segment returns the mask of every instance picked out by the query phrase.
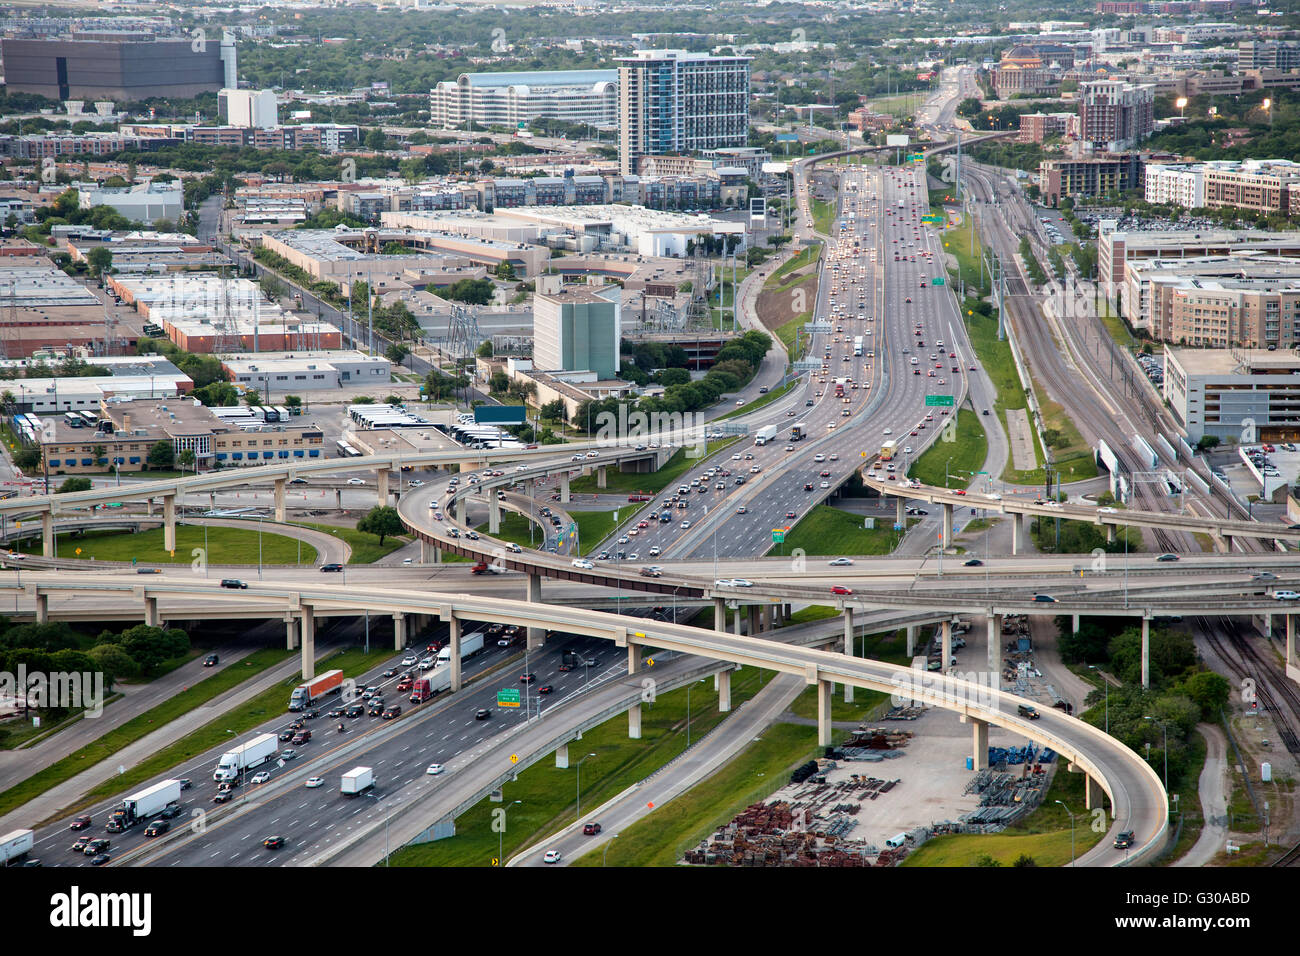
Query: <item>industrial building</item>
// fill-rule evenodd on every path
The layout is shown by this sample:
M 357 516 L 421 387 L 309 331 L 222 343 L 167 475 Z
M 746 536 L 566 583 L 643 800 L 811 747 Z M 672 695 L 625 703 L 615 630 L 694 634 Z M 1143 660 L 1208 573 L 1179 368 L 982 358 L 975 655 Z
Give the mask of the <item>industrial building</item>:
M 388 385 L 391 381 L 391 364 L 386 357 L 367 355 L 358 351 L 340 350 L 336 351 L 284 352 L 263 352 L 254 357 L 227 358 L 221 363 L 235 385 L 258 390 L 264 399 L 270 400 L 270 396 L 344 388 Z
M 149 224 L 164 219 L 177 222 L 184 212 L 183 184 L 178 181 L 154 184 L 153 181 L 126 187 L 106 187 L 88 183 L 76 183 L 73 188 L 77 189 L 80 209 L 87 209 L 108 205 L 129 220 Z
M 725 147 L 748 146 L 750 77 L 750 58 L 666 49 L 637 51 L 632 57 L 619 58 L 619 170 L 625 176 L 637 173 L 642 156 L 699 152 Z
M 534 298 L 534 348 L 532 364 L 538 370 L 549 372 L 592 372 L 597 379 L 616 379 L 620 368 L 620 327 L 621 289 L 616 286 L 563 285 L 560 277 L 549 275 L 538 277 L 538 291 Z
M 73 99 L 135 102 L 156 97 L 184 99 L 226 87 L 235 87 L 236 65 L 234 40 L 215 37 L 201 41 L 189 36 L 173 39 L 132 39 L 6 38 L 0 40 L 0 56 L 3 60 L 6 90 L 11 93 L 31 93 L 62 101 Z
M 1206 435 L 1231 443 L 1238 443 L 1247 428 L 1262 442 L 1293 441 L 1300 439 L 1300 356 L 1290 352 L 1253 349 L 1191 349 L 1165 348 L 1164 399 L 1193 445 Z

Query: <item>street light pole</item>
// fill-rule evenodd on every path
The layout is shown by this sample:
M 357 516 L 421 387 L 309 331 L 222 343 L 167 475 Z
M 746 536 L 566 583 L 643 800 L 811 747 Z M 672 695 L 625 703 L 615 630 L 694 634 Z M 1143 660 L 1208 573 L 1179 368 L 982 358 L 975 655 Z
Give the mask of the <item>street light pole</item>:
M 1054 801 L 1063 807 L 1065 811 L 1069 815 L 1071 823 L 1071 863 L 1072 869 L 1075 865 L 1075 853 L 1074 824 L 1075 816 L 1064 803 L 1059 799 Z
M 594 753 L 589 753 L 577 761 L 576 768 L 576 781 L 577 791 L 576 795 L 577 809 L 577 819 L 581 819 L 580 798 L 580 772 L 581 764 L 588 758 L 596 756 Z
M 602 856 L 602 868 L 606 865 L 607 854 L 610 845 L 614 839 L 618 838 L 619 834 L 616 833 L 611 835 L 610 839 L 606 843 Z
M 1164 756 L 1164 787 L 1168 792 L 1168 764 L 1167 741 L 1167 723 L 1151 716 L 1146 716 L 1142 719 L 1154 722 L 1162 727 Z

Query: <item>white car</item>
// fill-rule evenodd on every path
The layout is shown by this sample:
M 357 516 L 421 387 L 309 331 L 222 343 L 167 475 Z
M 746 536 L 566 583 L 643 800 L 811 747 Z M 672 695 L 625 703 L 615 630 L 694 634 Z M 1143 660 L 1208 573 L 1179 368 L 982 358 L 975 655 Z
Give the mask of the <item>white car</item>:
M 814 461 L 818 463 L 824 462 L 826 459 L 826 455 L 819 453 L 814 457 Z
M 1118 511 L 1113 507 L 1102 507 L 1098 509 L 1099 513 L 1112 514 L 1116 513 Z
M 506 550 L 511 553 L 518 554 L 522 553 L 522 549 L 518 544 L 511 542 L 506 544 Z
M 325 781 L 323 777 L 317 776 L 312 776 L 305 783 L 305 787 L 311 789 L 318 788 L 324 785 Z
M 595 564 L 589 560 L 579 558 L 572 561 L 571 566 L 581 569 L 590 570 L 594 570 Z
M 426 775 L 440 775 L 443 771 L 443 766 L 438 763 L 432 763 L 426 770 Z
M 731 460 L 736 461 L 740 461 L 742 456 L 738 453 L 732 455 Z
M 1300 592 L 1293 590 L 1279 590 L 1274 592 L 1273 596 L 1276 600 L 1291 601 L 1300 600 Z
M 850 566 L 854 564 L 853 559 L 846 557 L 839 557 L 828 562 L 828 565 L 833 567 L 844 566 Z
M 362 486 L 366 484 L 364 479 L 354 477 L 347 480 L 347 484 L 353 486 Z
M 548 850 L 544 855 L 544 862 L 548 864 L 552 864 L 560 862 L 561 858 L 561 852 L 558 850 Z
M 649 555 L 653 557 L 658 556 L 661 552 L 660 546 L 654 546 L 649 549 Z
M 408 655 L 402 659 L 400 666 L 407 667 L 415 666 L 418 662 L 417 656 L 413 655 Z
M 689 520 L 685 520 L 680 523 L 680 528 L 683 530 L 689 529 L 691 527 L 691 523 Z
M 713 582 L 715 587 L 731 587 L 735 586 L 735 582 L 731 579 L 717 579 Z
M 888 428 L 884 428 L 883 433 L 884 435 L 888 435 L 892 434 L 892 429 Z
M 263 771 L 257 773 L 250 778 L 250 783 L 255 785 L 262 784 L 270 780 L 271 776 L 269 772 Z
M 420 660 L 417 667 L 421 670 L 429 670 L 435 665 L 435 659 L 431 656 L 427 656 Z
M 734 587 L 750 588 L 754 586 L 752 582 L 746 579 L 737 578 L 732 580 L 731 583 Z

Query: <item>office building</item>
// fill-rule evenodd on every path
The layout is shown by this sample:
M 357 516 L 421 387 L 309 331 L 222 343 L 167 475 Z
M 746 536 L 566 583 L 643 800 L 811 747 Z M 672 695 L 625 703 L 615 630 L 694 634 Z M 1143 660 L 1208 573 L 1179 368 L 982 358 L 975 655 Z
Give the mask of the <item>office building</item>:
M 620 171 L 624 176 L 637 174 L 641 156 L 693 152 L 748 145 L 750 58 L 741 56 L 718 56 L 681 50 L 647 50 L 619 60 L 619 86 Z
M 1297 441 L 1300 437 L 1300 357 L 1287 351 L 1166 348 L 1163 391 L 1166 402 L 1192 445 L 1206 435 L 1237 443 L 1248 426 L 1262 442 Z
M 1094 148 L 1119 151 L 1136 145 L 1149 137 L 1154 129 L 1154 86 L 1139 86 L 1118 80 L 1099 80 L 1080 84 L 1078 93 L 1081 140 Z
M 620 289 L 616 287 L 562 286 L 560 276 L 538 276 L 538 291 L 534 299 L 534 342 L 533 367 L 546 372 L 588 371 L 603 380 L 616 379 L 620 368 Z
M 391 382 L 391 364 L 387 358 L 349 350 L 332 351 L 280 352 L 264 352 L 254 356 L 223 358 L 222 366 L 236 385 L 257 390 L 267 400 L 287 394 L 355 387 L 386 386 Z
M 435 128 L 466 129 L 472 124 L 516 128 L 542 118 L 606 129 L 614 128 L 618 120 L 618 70 L 570 70 L 560 71 L 462 73 L 453 81 L 440 82 L 430 93 L 430 122 Z
M 73 99 L 135 102 L 154 97 L 188 98 L 223 88 L 234 56 L 234 44 L 219 42 L 217 36 L 199 44 L 189 36 L 178 39 L 41 39 L 7 38 L 0 40 L 0 56 L 4 64 L 5 82 L 8 92 L 32 93 L 63 101 Z
M 1300 208 L 1300 163 L 1288 160 L 1247 160 L 1243 162 L 1217 161 L 1205 163 L 1203 167 L 1204 187 L 1204 205 L 1210 208 L 1232 208 L 1264 215 L 1276 213 L 1287 215 Z
M 1175 230 L 1156 232 L 1123 232 L 1115 230 L 1113 221 L 1099 223 L 1097 245 L 1098 259 L 1097 272 L 1103 292 L 1112 302 L 1125 282 L 1129 265 L 1135 262 L 1197 257 L 1224 256 L 1249 252 L 1260 253 L 1259 257 L 1300 258 L 1300 232 L 1273 232 L 1250 230 L 1207 230 L 1203 231 Z
M 1261 302 L 1259 297 L 1282 296 L 1300 281 L 1300 258 L 1281 258 L 1263 253 L 1247 252 L 1221 256 L 1140 260 L 1128 263 L 1124 282 L 1119 289 L 1119 313 L 1136 329 L 1146 330 L 1154 340 L 1189 344 L 1212 345 L 1216 347 L 1286 345 L 1295 330 L 1290 321 L 1290 308 L 1281 304 L 1280 298 L 1272 305 Z M 1211 308 L 1199 308 L 1186 296 L 1200 287 L 1217 303 L 1233 297 L 1233 309 L 1218 326 Z M 1253 323 L 1251 315 L 1265 316 L 1275 311 L 1274 320 L 1262 326 Z
M 1300 43 L 1284 41 L 1244 40 L 1237 44 L 1237 72 L 1257 70 L 1292 70 L 1300 68 Z
M 242 128 L 271 129 L 278 125 L 277 95 L 271 90 L 253 90 L 223 89 L 218 93 L 219 115 L 231 126 Z
M 184 211 L 183 186 L 180 181 L 157 183 L 149 182 L 126 187 L 104 187 L 93 184 L 79 183 L 74 185 L 78 192 L 80 209 L 89 209 L 106 204 L 129 220 L 149 224 L 161 219 L 178 222 Z

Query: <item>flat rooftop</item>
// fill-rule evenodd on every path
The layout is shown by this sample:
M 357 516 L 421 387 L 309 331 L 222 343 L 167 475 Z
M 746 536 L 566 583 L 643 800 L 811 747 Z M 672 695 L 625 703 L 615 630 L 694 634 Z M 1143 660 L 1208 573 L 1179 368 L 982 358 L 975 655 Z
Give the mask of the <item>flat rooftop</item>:
M 1300 352 L 1281 350 L 1271 351 L 1264 349 L 1193 349 L 1167 348 L 1166 351 L 1188 375 L 1274 374 L 1290 372 L 1300 374 Z

